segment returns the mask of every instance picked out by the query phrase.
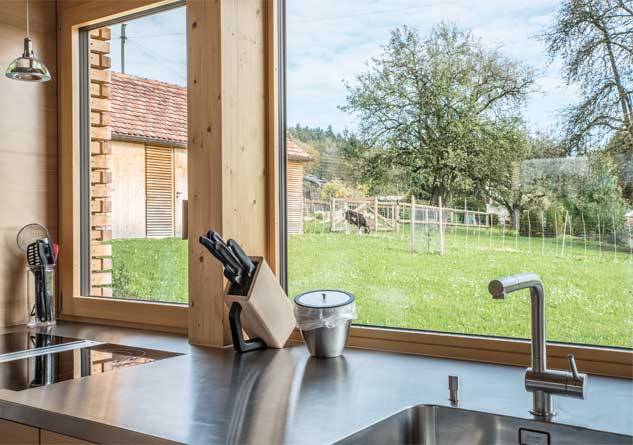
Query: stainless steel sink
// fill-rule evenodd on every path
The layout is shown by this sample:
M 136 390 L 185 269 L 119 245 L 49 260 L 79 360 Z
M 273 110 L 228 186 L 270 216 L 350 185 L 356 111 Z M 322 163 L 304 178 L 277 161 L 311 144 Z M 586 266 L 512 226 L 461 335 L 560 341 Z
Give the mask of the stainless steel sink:
M 418 405 L 399 412 L 337 442 L 339 444 L 376 444 L 473 445 L 511 444 L 518 445 L 590 444 L 594 445 L 605 444 L 633 444 L 633 436 L 629 436 L 592 430 L 566 425 L 511 417 L 447 407 L 428 405 Z

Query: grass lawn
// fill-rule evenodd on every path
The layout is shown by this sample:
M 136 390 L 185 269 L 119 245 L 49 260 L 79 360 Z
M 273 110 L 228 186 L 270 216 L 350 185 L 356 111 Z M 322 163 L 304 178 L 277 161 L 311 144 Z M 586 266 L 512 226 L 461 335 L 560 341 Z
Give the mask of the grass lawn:
M 568 237 L 565 256 L 561 256 L 561 244 L 556 245 L 554 240 L 529 239 L 495 234 L 491 238 L 483 229 L 480 233 L 446 232 L 446 254 L 427 253 L 427 239 L 417 231 L 416 253 L 410 253 L 410 230 L 406 226 L 399 234 L 374 233 L 368 236 L 339 233 L 293 235 L 289 237 L 289 294 L 293 296 L 303 291 L 321 288 L 333 288 L 347 290 L 355 293 L 360 324 L 526 338 L 530 336 L 529 291 L 509 295 L 505 300 L 493 300 L 487 291 L 488 280 L 510 274 L 529 271 L 538 273 L 545 283 L 548 339 L 557 341 L 628 347 L 633 347 L 633 258 L 628 253 L 615 253 L 605 245 L 601 254 L 593 244 L 588 245 L 585 257 L 584 241 L 575 238 L 571 252 Z
M 289 236 L 289 293 L 291 297 L 303 291 L 324 288 L 335 288 L 351 291 L 357 298 L 358 324 L 363 324 L 524 338 L 529 337 L 530 317 L 528 292 L 515 293 L 501 301 L 492 299 L 487 290 L 488 280 L 510 274 L 528 271 L 539 273 L 545 282 L 548 340 L 633 348 L 633 258 L 626 252 L 615 253 L 605 245 L 601 253 L 595 243 L 588 244 L 586 254 L 582 239 L 567 240 L 565 255 L 561 255 L 561 244 L 554 241 L 507 236 L 503 238 L 496 232 L 490 238 L 487 232 L 448 231 L 446 235 L 446 254 L 427 253 L 429 239 L 417 232 L 416 252 L 410 253 L 409 228 L 404 226 L 400 233 L 373 233 L 369 236 L 339 233 L 312 233 Z M 187 242 L 177 239 L 151 240 L 113 240 L 115 296 L 177 302 L 187 302 Z M 437 239 L 432 237 L 429 245 L 437 247 Z
M 113 297 L 122 298 L 187 303 L 188 297 L 187 274 L 188 276 L 187 253 L 187 242 L 180 239 L 168 238 L 170 239 L 141 239 L 115 240 L 111 241 L 113 261 Z

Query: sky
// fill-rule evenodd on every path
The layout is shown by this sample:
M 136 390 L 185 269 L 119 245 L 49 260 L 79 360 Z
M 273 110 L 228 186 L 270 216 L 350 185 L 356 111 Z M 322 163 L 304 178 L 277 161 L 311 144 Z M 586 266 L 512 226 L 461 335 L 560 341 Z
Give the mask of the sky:
M 287 0 L 287 117 L 289 127 L 296 124 L 325 127 L 331 125 L 337 131 L 355 129 L 355 117 L 339 110 L 346 97 L 345 81 L 353 81 L 356 75 L 367 70 L 372 57 L 379 56 L 392 30 L 403 25 L 416 28 L 422 36 L 428 35 L 433 26 L 443 21 L 453 22 L 460 28 L 469 30 L 486 46 L 498 49 L 507 57 L 532 67 L 537 73 L 536 84 L 523 111 L 529 129 L 544 131 L 559 129 L 559 112 L 576 101 L 578 87 L 567 85 L 561 77 L 561 60 L 550 60 L 537 36 L 553 23 L 558 0 L 437 0 Z M 126 29 L 126 73 L 186 86 L 186 19 L 184 7 L 129 22 Z M 113 68 L 120 71 L 120 26 L 112 27 L 112 52 Z

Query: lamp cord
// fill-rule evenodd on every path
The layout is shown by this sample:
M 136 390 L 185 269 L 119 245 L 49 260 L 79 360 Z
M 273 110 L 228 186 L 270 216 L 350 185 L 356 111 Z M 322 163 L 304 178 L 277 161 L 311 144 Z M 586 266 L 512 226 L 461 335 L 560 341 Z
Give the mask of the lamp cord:
M 31 38 L 30 37 L 30 33 L 29 20 L 29 0 L 26 0 L 26 23 L 27 37 Z

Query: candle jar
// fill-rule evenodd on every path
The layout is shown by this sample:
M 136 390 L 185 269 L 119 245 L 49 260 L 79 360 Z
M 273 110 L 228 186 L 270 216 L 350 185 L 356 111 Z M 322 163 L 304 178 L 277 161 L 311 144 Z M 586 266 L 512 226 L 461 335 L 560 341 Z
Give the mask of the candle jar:
M 27 274 L 27 307 L 29 311 L 27 325 L 30 327 L 41 327 L 54 325 L 56 323 L 55 298 L 55 282 L 54 265 L 42 265 L 40 266 L 29 266 Z

